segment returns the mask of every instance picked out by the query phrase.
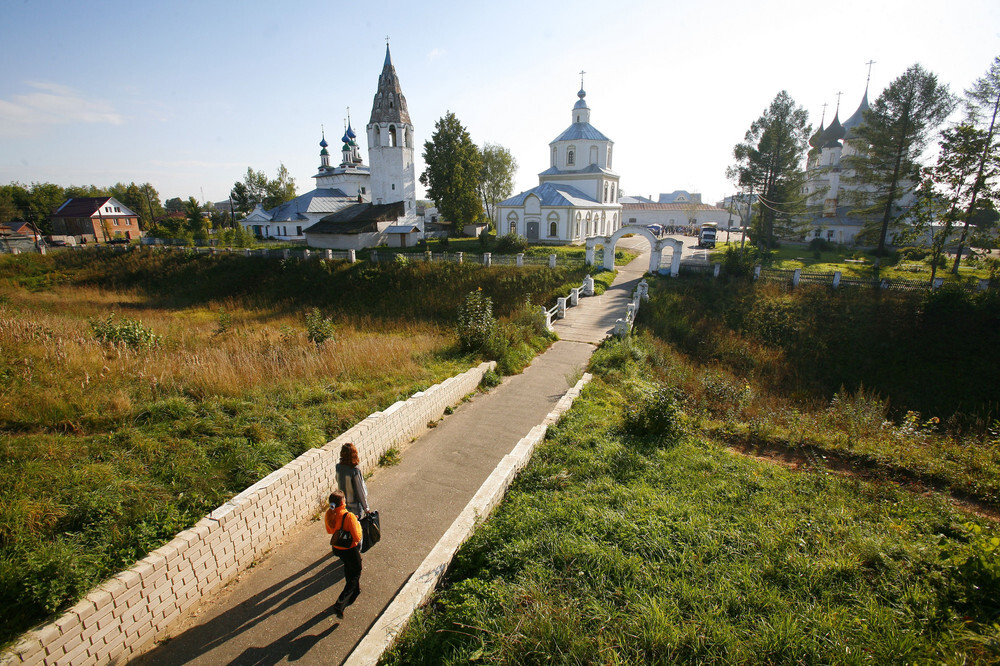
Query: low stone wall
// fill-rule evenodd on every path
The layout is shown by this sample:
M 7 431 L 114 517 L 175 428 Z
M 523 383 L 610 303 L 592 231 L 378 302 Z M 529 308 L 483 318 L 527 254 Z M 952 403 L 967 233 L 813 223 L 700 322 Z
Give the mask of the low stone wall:
M 19 664 L 65 664 L 82 665 L 120 663 L 143 650 L 203 596 L 221 587 L 300 525 L 325 508 L 329 492 L 336 487 L 335 469 L 342 443 L 352 441 L 359 450 L 362 470 L 372 470 L 386 451 L 417 436 L 429 422 L 439 419 L 446 409 L 476 389 L 484 373 L 496 366 L 490 361 L 371 415 L 321 448 L 312 449 L 233 498 L 162 547 L 98 587 L 56 621 L 25 634 L 13 649 L 0 656 L 0 666 Z

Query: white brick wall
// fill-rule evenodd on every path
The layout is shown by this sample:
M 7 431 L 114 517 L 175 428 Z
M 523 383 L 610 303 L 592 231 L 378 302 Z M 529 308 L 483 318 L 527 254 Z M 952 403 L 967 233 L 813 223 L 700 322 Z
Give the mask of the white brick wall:
M 324 507 L 329 493 L 336 486 L 335 469 L 342 443 L 352 441 L 358 449 L 363 471 L 371 471 L 386 450 L 412 439 L 431 421 L 440 418 L 446 408 L 476 390 L 484 373 L 496 366 L 491 362 L 473 368 L 370 416 L 324 446 L 304 452 L 299 458 L 254 484 L 130 568 L 105 582 L 55 621 L 25 634 L 14 647 L 0 656 L 0 666 L 27 664 L 107 664 L 140 652 L 203 596 L 229 581 L 297 525 L 308 520 Z

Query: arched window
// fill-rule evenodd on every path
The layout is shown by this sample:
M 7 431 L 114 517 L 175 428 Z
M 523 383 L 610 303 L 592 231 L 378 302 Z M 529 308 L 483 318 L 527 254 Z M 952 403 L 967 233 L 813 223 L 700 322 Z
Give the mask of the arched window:
M 558 213 L 553 211 L 548 215 L 549 229 L 549 237 L 553 237 L 553 238 L 558 236 L 558 223 L 559 217 Z
M 575 238 L 579 238 L 581 235 L 581 214 L 578 212 L 576 216 L 575 233 Z
M 575 166 L 575 147 L 570 147 L 567 151 L 567 166 Z
M 592 217 L 590 212 L 588 212 L 586 218 L 586 236 L 589 237 L 593 235 L 592 231 Z
M 600 226 L 601 232 L 600 230 L 601 235 L 607 235 L 606 224 L 606 214 L 602 210 L 601 217 Z
M 557 153 L 557 149 L 558 148 L 554 147 L 552 149 L 552 153 L 551 162 L 550 166 L 555 167 L 556 165 Z
M 394 108 L 394 98 L 393 93 L 389 93 L 388 98 L 389 107 L 390 109 Z
M 374 144 L 376 146 L 381 146 L 381 136 L 380 127 L 376 124 L 374 130 L 374 135 L 375 139 Z
M 609 145 L 607 152 L 607 161 L 606 165 L 608 169 L 612 169 L 612 150 L 610 146 Z
M 611 201 L 612 203 L 616 202 L 616 188 L 614 183 L 612 183 L 611 186 Z
M 603 201 L 606 203 L 608 202 L 609 188 L 608 184 L 606 181 L 604 184 L 604 197 Z
M 512 211 L 508 214 L 507 218 L 509 225 L 509 233 L 516 234 L 517 230 L 518 216 L 516 212 Z
M 389 147 L 397 147 L 397 136 L 396 129 L 394 125 L 389 125 Z

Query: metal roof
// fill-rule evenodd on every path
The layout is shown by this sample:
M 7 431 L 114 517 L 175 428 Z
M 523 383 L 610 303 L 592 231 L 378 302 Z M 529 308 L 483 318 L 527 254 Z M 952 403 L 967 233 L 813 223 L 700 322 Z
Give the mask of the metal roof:
M 589 123 L 582 122 L 578 123 L 574 123 L 555 139 L 552 143 L 569 140 L 583 140 L 610 141 L 610 139 L 604 135 Z
M 555 183 L 543 183 L 538 186 L 514 196 L 497 205 L 512 207 L 517 206 L 522 206 L 529 195 L 534 195 L 541 199 L 541 206 L 575 206 L 590 207 L 604 205 L 573 186 Z
M 378 231 L 376 222 L 395 221 L 406 215 L 404 202 L 396 202 L 387 204 L 356 203 L 330 215 L 326 216 L 306 230 L 307 234 L 325 233 L 332 234 L 353 234 Z
M 539 173 L 539 176 L 555 176 L 581 174 L 594 174 L 598 173 L 618 178 L 618 174 L 610 170 L 603 168 L 596 164 L 591 164 L 584 168 L 575 170 L 571 169 L 562 170 L 555 167 L 551 167 Z
M 319 188 L 306 193 L 265 212 L 272 222 L 310 219 L 304 214 L 308 213 L 319 214 L 336 212 L 351 204 L 357 203 L 356 196 L 350 196 L 339 189 Z

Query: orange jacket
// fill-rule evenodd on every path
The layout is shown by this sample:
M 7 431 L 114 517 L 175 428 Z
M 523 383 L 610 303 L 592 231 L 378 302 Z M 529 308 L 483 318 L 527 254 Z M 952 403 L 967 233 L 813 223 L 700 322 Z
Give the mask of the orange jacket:
M 355 515 L 347 510 L 345 506 L 341 505 L 335 509 L 327 509 L 325 516 L 325 526 L 328 534 L 335 534 L 341 527 L 341 521 L 344 520 L 343 527 L 346 531 L 350 532 L 354 538 L 352 543 L 351 548 L 358 546 L 362 538 L 362 529 L 360 523 Z

